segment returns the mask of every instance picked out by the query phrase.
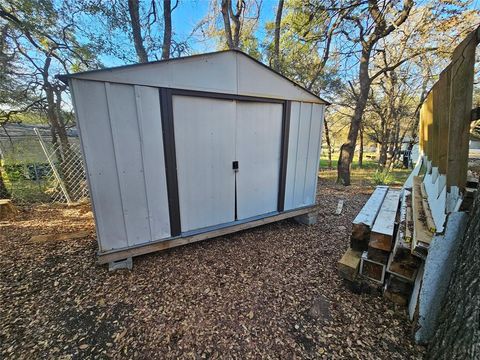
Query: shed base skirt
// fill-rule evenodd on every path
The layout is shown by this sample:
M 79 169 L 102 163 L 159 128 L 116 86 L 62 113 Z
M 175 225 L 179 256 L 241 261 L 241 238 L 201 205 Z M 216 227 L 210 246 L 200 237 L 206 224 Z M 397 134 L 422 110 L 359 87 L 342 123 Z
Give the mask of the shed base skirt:
M 211 230 L 206 230 L 203 232 L 191 234 L 185 234 L 179 237 L 164 239 L 128 248 L 106 252 L 99 252 L 97 260 L 98 264 L 104 264 L 149 253 L 165 250 L 171 248 L 209 239 L 260 226 L 285 219 L 299 216 L 313 212 L 315 205 L 275 214 L 260 218 L 248 219 L 242 222 L 236 222 L 218 226 Z

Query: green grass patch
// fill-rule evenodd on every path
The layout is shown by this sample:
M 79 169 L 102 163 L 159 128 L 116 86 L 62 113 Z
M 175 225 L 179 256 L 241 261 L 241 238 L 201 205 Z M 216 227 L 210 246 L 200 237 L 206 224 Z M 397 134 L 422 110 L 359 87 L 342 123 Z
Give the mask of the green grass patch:
M 386 172 L 379 170 L 377 161 L 366 158 L 363 162 L 363 166 L 360 168 L 358 164 L 358 159 L 356 159 L 352 162 L 351 169 L 351 181 L 352 185 L 371 186 L 381 185 L 402 186 L 408 177 L 412 170 L 412 169 L 395 168 L 388 172 Z M 337 172 L 336 168 L 338 159 L 338 154 L 334 154 L 332 161 L 333 170 L 328 168 L 328 160 L 326 156 L 322 156 L 320 160 L 320 178 L 335 182 L 337 178 Z

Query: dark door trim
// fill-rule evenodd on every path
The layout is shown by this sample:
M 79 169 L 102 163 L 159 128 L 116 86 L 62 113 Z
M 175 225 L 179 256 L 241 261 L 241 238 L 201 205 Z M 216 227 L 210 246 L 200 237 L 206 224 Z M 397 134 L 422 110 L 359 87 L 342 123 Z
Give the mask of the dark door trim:
M 286 101 L 282 99 L 271 98 L 252 96 L 241 95 L 222 93 L 201 91 L 193 90 L 175 89 L 171 88 L 172 95 L 184 96 L 201 97 L 224 100 L 234 100 L 256 102 L 277 103 L 282 104 Z
M 166 88 L 159 88 L 162 122 L 167 186 L 171 232 L 171 236 L 179 236 L 181 232 L 180 208 L 176 158 L 176 151 L 174 130 L 173 95 L 182 96 L 202 97 L 206 98 L 237 101 L 243 101 L 282 104 L 282 127 L 280 157 L 280 174 L 278 187 L 277 212 L 283 212 L 285 199 L 287 168 L 290 121 L 291 104 L 290 100 L 277 99 L 249 96 L 189 90 Z
M 175 139 L 173 117 L 172 92 L 171 89 L 163 88 L 159 88 L 159 92 L 160 102 L 164 149 L 166 178 L 168 198 L 169 211 L 171 235 L 172 237 L 181 235 L 181 228 L 180 211 L 178 185 L 176 155 Z
M 285 197 L 286 187 L 287 167 L 288 155 L 289 135 L 290 123 L 291 105 L 291 101 L 286 100 L 283 105 L 282 122 L 281 156 L 280 163 L 280 168 L 279 187 L 277 207 L 278 212 L 283 212 L 284 210 Z

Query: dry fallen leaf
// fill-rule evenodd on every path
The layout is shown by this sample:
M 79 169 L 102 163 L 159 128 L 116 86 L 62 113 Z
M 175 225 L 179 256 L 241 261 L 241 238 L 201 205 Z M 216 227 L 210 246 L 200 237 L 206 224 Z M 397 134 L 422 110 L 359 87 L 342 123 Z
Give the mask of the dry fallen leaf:
M 94 237 L 39 244 L 28 244 L 28 240 L 36 234 L 87 231 L 94 236 L 95 230 L 89 206 L 34 205 L 27 211 L 21 211 L 15 220 L 1 222 L 1 231 L 5 236 L 0 251 L 0 359 L 35 358 L 69 359 L 79 357 L 78 352 L 85 358 L 137 358 L 186 358 L 188 353 L 198 358 L 352 358 L 421 359 L 425 349 L 414 344 L 409 335 L 410 325 L 404 311 L 397 309 L 375 293 L 357 295 L 351 292 L 337 275 L 336 263 L 348 246 L 352 220 L 368 198 L 373 189 L 354 185 L 346 188 L 319 179 L 317 224 L 308 227 L 288 220 L 159 253 L 134 258 L 134 271 L 112 273 L 95 263 L 97 247 Z M 334 215 L 339 199 L 346 199 L 341 215 Z

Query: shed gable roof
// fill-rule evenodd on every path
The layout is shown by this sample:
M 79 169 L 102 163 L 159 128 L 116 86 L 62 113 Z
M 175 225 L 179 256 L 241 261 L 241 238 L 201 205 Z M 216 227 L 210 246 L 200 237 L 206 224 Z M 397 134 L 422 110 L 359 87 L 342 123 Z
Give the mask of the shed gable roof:
M 325 104 L 328 102 L 241 51 L 235 50 L 222 51 L 139 64 L 134 64 L 111 68 L 83 72 L 60 76 L 63 81 L 70 79 L 78 79 L 122 83 L 136 85 L 163 87 L 255 96 L 285 99 Z

